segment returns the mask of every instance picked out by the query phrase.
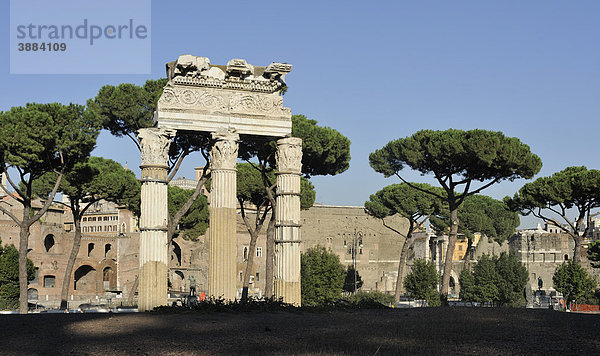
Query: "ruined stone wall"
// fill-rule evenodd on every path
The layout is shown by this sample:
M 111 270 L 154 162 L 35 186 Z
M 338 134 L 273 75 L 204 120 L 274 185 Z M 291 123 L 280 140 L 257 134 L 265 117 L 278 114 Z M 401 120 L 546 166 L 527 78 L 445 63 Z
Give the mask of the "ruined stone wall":
M 302 250 L 318 245 L 325 246 L 339 256 L 341 262 L 346 266 L 354 264 L 351 253 L 355 235 L 362 234 L 362 246 L 357 243 L 357 254 L 356 261 L 357 269 L 364 282 L 362 289 L 366 291 L 394 292 L 400 253 L 405 238 L 384 226 L 381 220 L 368 216 L 364 211 L 364 207 L 354 207 L 318 205 L 302 212 L 302 226 L 301 230 Z M 405 234 L 408 228 L 408 220 L 398 217 L 385 218 L 385 224 Z
M 565 261 L 572 259 L 574 248 L 574 241 L 568 234 L 544 233 L 519 233 L 510 238 L 510 251 L 518 256 L 520 261 L 528 268 L 529 274 L 529 285 L 531 289 L 538 290 L 538 278 L 541 278 L 543 285 L 542 289 L 547 290 L 552 288 L 552 277 L 557 267 Z

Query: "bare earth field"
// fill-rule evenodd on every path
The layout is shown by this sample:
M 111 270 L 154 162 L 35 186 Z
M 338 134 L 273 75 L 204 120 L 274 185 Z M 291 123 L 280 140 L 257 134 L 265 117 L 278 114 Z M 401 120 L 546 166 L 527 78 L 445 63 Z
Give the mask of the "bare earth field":
M 0 329 L 2 333 L 0 354 L 8 355 L 202 355 L 275 354 L 279 355 L 334 354 L 386 355 L 403 354 L 468 354 L 472 355 L 505 354 L 568 354 L 589 355 L 600 354 L 600 315 L 565 313 L 546 310 L 490 308 L 460 308 L 456 307 L 322 312 L 208 313 L 164 314 L 145 313 L 129 314 L 60 314 L 0 315 Z

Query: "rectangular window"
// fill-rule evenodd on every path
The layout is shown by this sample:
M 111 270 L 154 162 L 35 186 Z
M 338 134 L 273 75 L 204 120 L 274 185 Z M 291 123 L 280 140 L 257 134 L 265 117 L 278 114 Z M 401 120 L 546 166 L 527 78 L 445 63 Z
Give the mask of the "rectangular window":
M 44 282 L 43 287 L 46 288 L 54 288 L 55 286 L 55 276 L 49 275 L 45 276 L 44 277 Z
M 256 257 L 262 257 L 262 247 L 257 247 L 256 250 Z
M 259 272 L 256 272 L 256 276 L 255 279 L 257 283 L 260 279 Z

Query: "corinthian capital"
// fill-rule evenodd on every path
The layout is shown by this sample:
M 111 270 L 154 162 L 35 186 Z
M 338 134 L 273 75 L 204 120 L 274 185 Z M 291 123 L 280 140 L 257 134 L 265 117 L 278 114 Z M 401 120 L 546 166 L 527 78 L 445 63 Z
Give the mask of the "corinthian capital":
M 142 166 L 161 166 L 168 167 L 168 153 L 172 138 L 177 134 L 175 130 L 152 128 L 139 129 L 137 136 L 140 142 Z
M 302 139 L 294 137 L 290 137 L 288 138 L 284 138 L 277 141 L 278 148 L 276 154 L 276 162 L 279 173 L 293 173 L 300 174 L 302 166 Z
M 211 170 L 222 169 L 235 169 L 238 155 L 238 147 L 239 135 L 232 129 L 228 130 L 220 130 L 212 134 L 212 138 L 215 142 L 211 150 L 211 163 L 210 161 Z

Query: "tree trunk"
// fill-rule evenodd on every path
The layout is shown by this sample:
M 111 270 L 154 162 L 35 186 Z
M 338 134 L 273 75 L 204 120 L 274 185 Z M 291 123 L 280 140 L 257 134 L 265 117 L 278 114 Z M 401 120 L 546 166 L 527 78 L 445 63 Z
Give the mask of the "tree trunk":
M 574 247 L 574 253 L 573 258 L 574 262 L 580 263 L 583 262 L 582 250 L 582 246 L 584 241 L 583 237 L 578 235 L 577 232 L 572 235 L 574 242 L 575 246 Z
M 274 208 L 271 211 L 271 217 L 267 228 L 266 237 L 267 238 L 266 245 L 266 260 L 265 264 L 266 268 L 265 279 L 265 297 L 269 298 L 274 295 L 274 267 L 275 245 L 274 237 L 275 223 Z
M 457 207 L 451 210 L 450 216 L 451 222 L 451 226 L 445 258 L 442 280 L 442 286 L 441 293 L 446 299 L 449 291 L 449 285 L 451 274 L 452 268 L 453 256 L 455 245 L 457 239 L 458 227 L 458 218 Z
M 472 256 L 472 251 L 471 251 L 473 243 L 472 238 L 468 238 L 468 243 L 466 251 L 464 258 L 464 267 L 467 271 L 471 271 L 470 270 L 471 265 L 470 264 Z
M 68 297 L 69 287 L 71 283 L 71 277 L 75 263 L 76 258 L 79 252 L 81 243 L 81 231 L 80 218 L 79 214 L 75 213 L 73 214 L 75 229 L 75 233 L 72 247 L 67 264 L 64 275 L 61 291 L 61 300 L 60 309 L 68 309 Z
M 19 289 L 20 293 L 19 300 L 19 314 L 27 314 L 28 310 L 28 293 L 27 259 L 29 233 L 30 207 L 25 205 L 23 209 L 23 220 L 20 225 L 19 260 Z
M 168 236 L 167 236 L 169 243 L 172 241 L 174 233 L 179 222 L 182 218 L 189 210 L 201 192 L 201 189 L 204 185 L 207 179 L 207 175 L 203 173 L 202 177 L 197 183 L 194 193 L 190 197 L 181 207 L 174 215 L 173 218 L 169 217 L 168 228 Z
M 395 297 L 396 302 L 400 301 L 400 297 L 404 289 L 403 283 L 404 277 L 404 269 L 406 264 L 407 254 L 409 249 L 412 244 L 412 222 L 401 251 L 399 263 L 398 268 L 398 274 L 396 282 Z
M 248 291 L 249 287 L 250 275 L 252 272 L 253 265 L 256 247 L 256 244 L 258 236 L 257 230 L 250 232 L 251 239 L 249 244 L 248 259 L 246 265 L 246 269 L 244 274 L 243 287 L 241 299 L 241 302 L 247 302 L 248 298 Z

